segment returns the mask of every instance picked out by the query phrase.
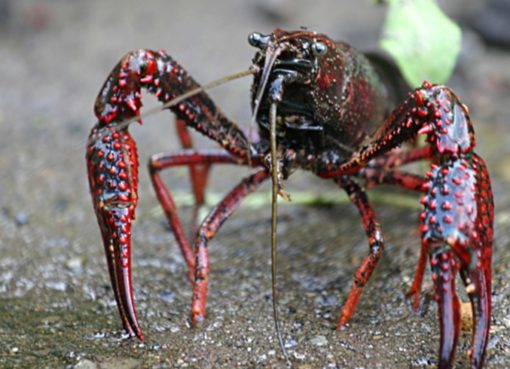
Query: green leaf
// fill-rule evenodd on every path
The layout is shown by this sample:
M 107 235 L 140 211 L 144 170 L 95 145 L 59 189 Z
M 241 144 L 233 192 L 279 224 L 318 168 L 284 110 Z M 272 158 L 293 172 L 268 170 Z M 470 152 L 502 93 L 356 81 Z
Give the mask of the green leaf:
M 381 47 L 392 55 L 396 61 L 406 80 L 412 87 L 419 86 L 425 80 L 434 83 L 442 84 L 447 82 L 453 71 L 461 46 L 461 29 L 443 13 L 434 0 L 387 0 L 389 8 L 387 14 L 380 43 Z

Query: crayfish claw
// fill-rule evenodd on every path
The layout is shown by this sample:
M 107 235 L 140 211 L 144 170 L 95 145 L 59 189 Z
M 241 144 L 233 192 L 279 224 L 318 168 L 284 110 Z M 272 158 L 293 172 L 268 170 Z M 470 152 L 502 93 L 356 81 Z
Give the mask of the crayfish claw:
M 143 335 L 138 321 L 134 304 L 131 277 L 131 223 L 135 216 L 135 209 L 137 201 L 138 164 L 136 144 L 126 130 L 120 131 L 113 129 L 104 131 L 98 125 L 91 131 L 87 153 L 87 163 L 90 187 L 94 208 L 102 236 L 110 278 L 118 308 L 124 327 L 130 336 L 136 336 L 143 341 Z
M 458 338 L 460 321 L 459 301 L 455 293 L 454 277 L 459 270 L 470 299 L 474 318 L 471 347 L 468 353 L 472 368 L 478 369 L 482 368 L 488 339 L 490 323 L 491 268 L 493 229 L 493 197 L 486 165 L 474 152 L 465 156 L 446 158 L 438 165 L 434 165 L 429 176 L 430 186 L 422 201 L 424 208 L 422 215 L 422 241 L 429 254 L 433 280 L 435 284 L 435 299 L 438 304 L 441 333 L 440 358 L 438 368 L 451 368 Z

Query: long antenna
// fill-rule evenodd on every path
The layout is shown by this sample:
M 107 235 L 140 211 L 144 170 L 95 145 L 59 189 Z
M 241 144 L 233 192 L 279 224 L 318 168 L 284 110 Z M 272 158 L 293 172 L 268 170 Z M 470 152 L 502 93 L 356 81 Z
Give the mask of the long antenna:
M 272 198 L 271 202 L 272 206 L 271 211 L 271 253 L 272 289 L 273 315 L 278 342 L 283 355 L 288 365 L 291 366 L 291 364 L 282 339 L 281 335 L 277 305 L 278 305 L 277 286 L 277 210 L 278 212 L 277 203 L 279 190 L 278 165 L 276 138 L 276 122 L 277 104 L 273 102 L 270 107 L 269 117 L 270 123 L 270 139 L 271 161 L 272 189 Z
M 255 95 L 254 101 L 254 105 L 252 117 L 248 128 L 250 135 L 252 129 L 255 125 L 258 113 L 263 95 L 268 81 L 270 76 L 270 73 L 275 62 L 282 49 L 280 48 L 275 48 L 273 44 L 269 44 L 267 48 L 264 63 L 264 65 L 259 82 L 258 90 Z M 251 163 L 251 154 L 249 149 L 248 152 L 248 163 Z

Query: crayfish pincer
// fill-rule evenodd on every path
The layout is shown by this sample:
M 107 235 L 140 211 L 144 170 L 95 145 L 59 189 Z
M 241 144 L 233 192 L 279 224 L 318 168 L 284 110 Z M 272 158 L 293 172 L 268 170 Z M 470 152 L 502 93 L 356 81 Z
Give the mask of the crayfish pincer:
M 257 49 L 250 72 L 254 77 L 252 92 L 253 115 L 259 130 L 259 141 L 251 142 L 237 124 L 226 117 L 204 91 L 171 56 L 162 51 L 140 50 L 126 54 L 109 75 L 96 100 L 95 111 L 98 121 L 90 135 L 86 155 L 90 189 L 104 244 L 112 286 L 124 327 L 129 333 L 143 339 L 134 304 L 131 277 L 131 225 L 137 203 L 138 162 L 136 145 L 128 130 L 128 122 L 140 120 L 141 91 L 144 87 L 176 115 L 177 135 L 184 149 L 173 154 L 163 153 L 151 156 L 149 167 L 152 183 L 185 260 L 193 286 L 191 317 L 193 326 L 205 318 L 209 272 L 208 243 L 245 198 L 271 177 L 283 181 L 299 169 L 309 171 L 321 178 L 332 180 L 347 193 L 359 212 L 368 240 L 368 252 L 355 274 L 352 286 L 338 320 L 338 329 L 343 328 L 353 315 L 360 297 L 384 250 L 382 232 L 365 188 L 384 184 L 422 193 L 423 210 L 420 215 L 421 250 L 416 273 L 409 295 L 414 307 L 418 307 L 423 275 L 429 260 L 440 324 L 439 368 L 453 367 L 460 326 L 460 303 L 454 283 L 458 272 L 469 296 L 474 320 L 471 343 L 468 353 L 472 369 L 483 367 L 488 338 L 491 313 L 491 265 L 493 234 L 493 201 L 489 175 L 484 161 L 475 152 L 475 134 L 467 108 L 449 87 L 425 82 L 400 101 L 391 80 L 365 56 L 345 43 L 335 42 L 324 35 L 302 30 L 291 32 L 275 29 L 270 35 L 255 33 L 249 36 L 249 43 Z M 182 166 L 189 167 L 196 203 L 203 204 L 209 168 L 216 164 L 231 164 L 251 167 L 252 171 L 227 193 L 199 226 L 194 240 L 189 240 L 184 231 L 172 195 L 160 177 L 161 170 Z M 214 150 L 194 149 L 187 128 L 193 128 L 217 142 L 220 147 Z M 415 161 L 430 161 L 430 170 L 424 175 L 407 172 L 400 167 Z M 419 135 L 425 135 L 425 145 L 396 149 Z

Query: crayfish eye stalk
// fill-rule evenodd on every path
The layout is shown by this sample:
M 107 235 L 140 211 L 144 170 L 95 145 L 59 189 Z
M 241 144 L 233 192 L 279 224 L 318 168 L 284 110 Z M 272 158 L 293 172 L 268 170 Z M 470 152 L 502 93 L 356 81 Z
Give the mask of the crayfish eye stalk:
M 252 32 L 248 37 L 248 41 L 250 45 L 257 48 L 261 50 L 266 50 L 268 47 L 273 38 L 272 35 L 263 35 L 263 34 L 256 32 Z
M 311 47 L 311 48 L 313 55 L 317 57 L 324 55 L 327 53 L 328 49 L 327 45 L 325 43 L 318 41 L 314 41 Z

